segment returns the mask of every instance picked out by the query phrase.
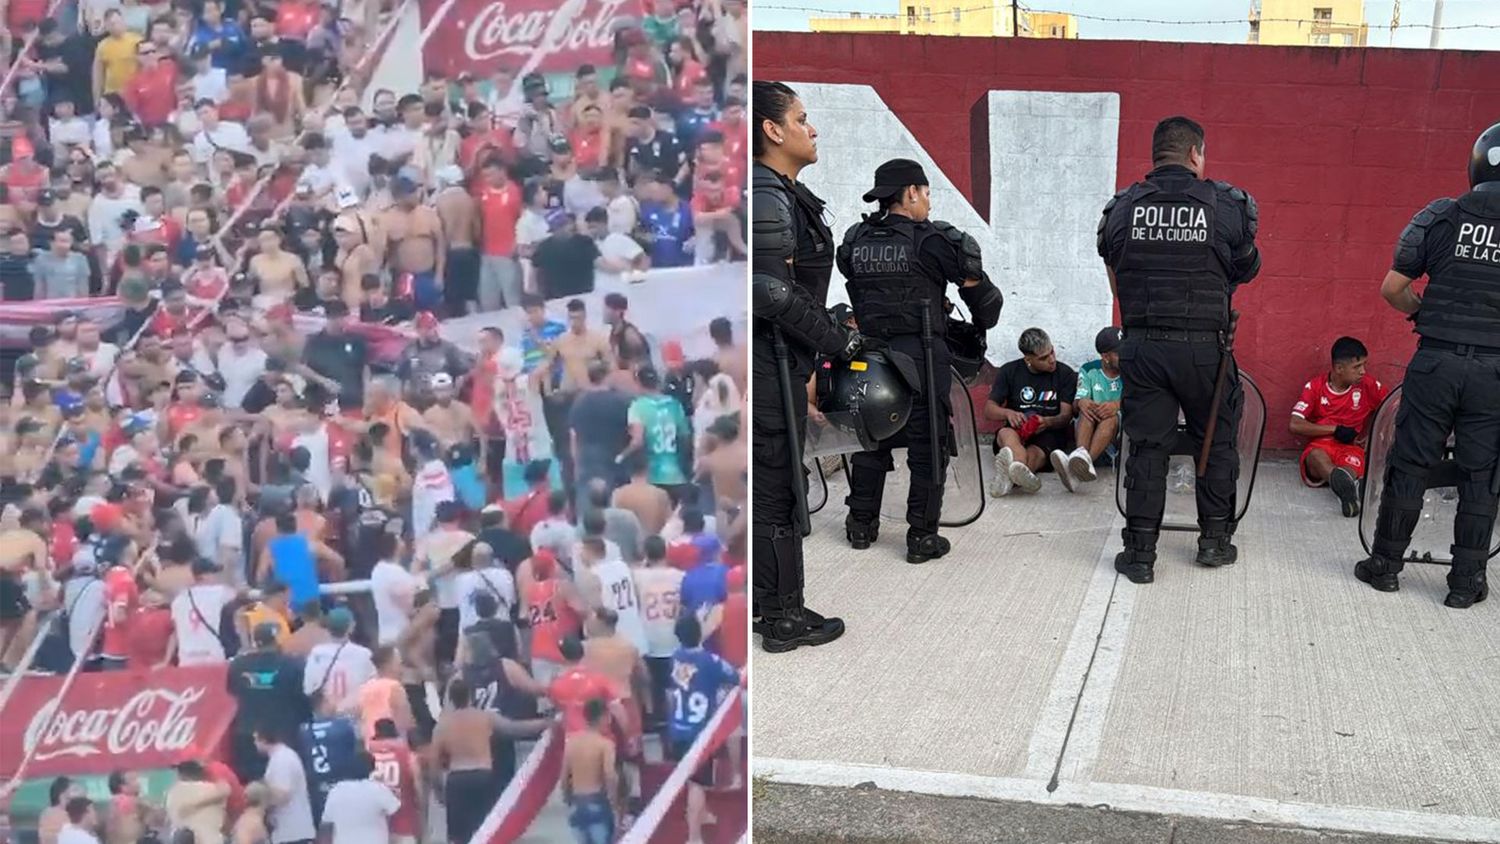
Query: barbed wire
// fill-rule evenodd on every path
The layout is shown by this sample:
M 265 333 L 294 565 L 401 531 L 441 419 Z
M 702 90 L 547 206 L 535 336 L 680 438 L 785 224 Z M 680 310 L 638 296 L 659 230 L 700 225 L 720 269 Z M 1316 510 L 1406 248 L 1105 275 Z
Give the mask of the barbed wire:
M 1028 13 L 1069 15 L 1081 20 L 1112 23 L 1137 23 L 1172 26 L 1248 25 L 1252 19 L 1248 16 L 1238 18 L 1181 20 L 1094 15 L 1061 10 L 1033 8 L 1022 5 L 1021 10 Z M 802 12 L 827 16 L 844 16 L 850 19 L 904 19 L 912 16 L 899 13 L 871 13 L 857 9 L 824 9 L 776 4 L 752 3 L 752 10 Z M 1306 18 L 1255 18 L 1256 23 L 1285 23 L 1310 24 L 1333 28 L 1353 28 L 1368 26 L 1380 29 L 1392 28 L 1390 24 L 1377 22 L 1340 22 L 1324 19 Z M 1447 24 L 1435 26 L 1431 23 L 1403 22 L 1393 27 L 1400 29 L 1435 29 L 1442 31 L 1475 30 L 1500 30 L 1500 23 Z M 1005 10 L 1008 6 L 993 4 L 955 9 L 934 10 L 931 14 L 933 23 L 941 16 Z

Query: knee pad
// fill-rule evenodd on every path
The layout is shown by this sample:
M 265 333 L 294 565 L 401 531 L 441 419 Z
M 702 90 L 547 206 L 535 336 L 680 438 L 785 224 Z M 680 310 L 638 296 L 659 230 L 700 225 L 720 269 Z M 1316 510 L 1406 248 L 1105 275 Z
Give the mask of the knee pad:
M 1145 491 L 1165 490 L 1170 456 L 1166 449 L 1133 447 L 1126 461 L 1126 477 L 1124 485 L 1126 489 Z

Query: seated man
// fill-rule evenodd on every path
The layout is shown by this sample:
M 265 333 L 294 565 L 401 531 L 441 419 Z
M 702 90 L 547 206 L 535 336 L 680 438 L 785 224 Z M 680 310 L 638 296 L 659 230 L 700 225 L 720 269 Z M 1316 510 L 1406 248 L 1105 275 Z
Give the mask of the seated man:
M 1332 367 L 1326 376 L 1320 375 L 1307 382 L 1291 413 L 1290 429 L 1294 435 L 1311 439 L 1300 456 L 1301 477 L 1309 487 L 1328 485 L 1339 499 L 1343 515 L 1350 518 L 1359 514 L 1359 482 L 1365 471 L 1364 439 L 1367 435 L 1366 423 L 1384 399 L 1386 391 L 1380 382 L 1366 373 L 1368 351 L 1360 341 L 1351 337 L 1342 337 L 1334 342 L 1332 349 Z
M 1119 415 L 1122 386 L 1118 349 L 1122 340 L 1122 329 L 1112 326 L 1101 330 L 1096 336 L 1095 347 L 1101 358 L 1084 365 L 1079 371 L 1076 401 L 1076 439 L 1079 446 L 1067 456 L 1067 468 L 1075 480 L 1086 482 L 1098 479 L 1094 464 L 1113 441 L 1119 429 Z M 1054 469 L 1061 474 L 1064 469 L 1054 461 Z
M 1008 493 L 1013 484 L 1029 494 L 1039 491 L 1041 484 L 1035 473 L 1046 465 L 1050 456 L 1062 484 L 1070 493 L 1074 489 L 1072 476 L 1067 470 L 1068 452 L 1071 448 L 1073 409 L 1071 398 L 1078 393 L 1078 377 L 1071 368 L 1058 362 L 1049 336 L 1041 328 L 1028 328 L 1021 334 L 1018 345 L 1023 358 L 1008 362 L 999 369 L 984 411 L 987 419 L 1002 421 L 1005 425 L 996 434 L 995 475 L 990 484 L 991 497 L 1000 497 Z

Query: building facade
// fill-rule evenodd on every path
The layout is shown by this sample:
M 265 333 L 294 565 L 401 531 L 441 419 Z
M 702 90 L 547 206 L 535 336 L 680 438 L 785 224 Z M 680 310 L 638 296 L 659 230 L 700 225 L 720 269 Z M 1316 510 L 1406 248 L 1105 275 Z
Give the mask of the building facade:
M 985 37 L 1024 37 L 1073 39 L 1078 37 L 1076 18 L 1070 14 L 1028 11 L 1006 0 L 990 0 L 987 4 L 973 0 L 895 0 L 891 12 L 853 13 L 846 17 L 813 17 L 808 21 L 812 32 L 837 33 L 875 33 Z
M 1293 46 L 1367 46 L 1368 31 L 1363 0 L 1255 0 L 1251 5 L 1248 42 L 1254 44 Z

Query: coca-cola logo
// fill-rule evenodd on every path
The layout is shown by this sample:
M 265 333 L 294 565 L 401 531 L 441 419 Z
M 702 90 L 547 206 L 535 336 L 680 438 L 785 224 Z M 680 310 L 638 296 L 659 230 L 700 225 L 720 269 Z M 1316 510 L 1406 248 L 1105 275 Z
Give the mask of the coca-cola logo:
M 85 757 L 103 754 L 117 755 L 164 754 L 176 753 L 193 746 L 199 720 L 188 712 L 206 695 L 206 687 L 196 686 L 179 691 L 158 688 L 142 690 L 117 708 L 60 710 L 60 700 L 48 701 L 33 717 L 24 735 L 24 748 L 29 752 L 35 748 L 34 762 L 66 756 Z
M 498 0 L 484 7 L 470 21 L 465 34 L 465 51 L 471 60 L 484 61 L 505 57 L 528 57 L 539 51 L 538 62 L 555 53 L 609 48 L 613 41 L 613 23 L 624 16 L 618 13 L 625 0 L 570 0 L 554 5 L 544 3 L 542 7 L 509 11 L 505 0 Z

